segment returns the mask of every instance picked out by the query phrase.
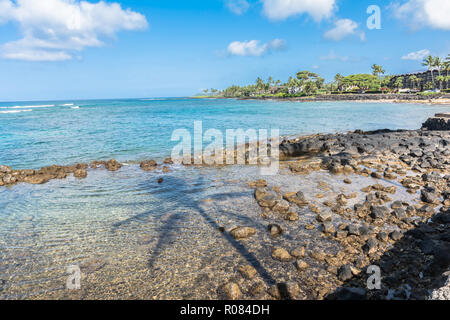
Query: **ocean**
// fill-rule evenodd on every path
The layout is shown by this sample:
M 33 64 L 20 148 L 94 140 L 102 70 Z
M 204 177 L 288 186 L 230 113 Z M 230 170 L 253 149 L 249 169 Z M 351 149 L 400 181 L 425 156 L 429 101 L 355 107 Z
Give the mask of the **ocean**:
M 248 166 L 232 166 L 220 168 L 173 166 L 168 174 L 161 171 L 143 172 L 137 162 L 146 159 L 161 160 L 169 155 L 176 142 L 171 141 L 172 131 L 182 128 L 193 131 L 194 121 L 203 121 L 203 129 L 279 129 L 282 135 L 342 132 L 358 129 L 417 129 L 429 117 L 438 112 L 450 111 L 450 107 L 406 104 L 328 102 L 312 103 L 175 98 L 163 99 L 20 102 L 0 103 L 0 164 L 10 165 L 15 169 L 40 167 L 55 164 L 66 165 L 81 162 L 114 158 L 126 164 L 120 171 L 110 172 L 103 169 L 89 170 L 87 178 L 81 180 L 71 177 L 41 185 L 18 184 L 8 188 L 0 186 L 0 299 L 39 299 L 48 298 L 71 299 L 209 299 L 217 297 L 217 287 L 237 274 L 236 266 L 242 264 L 257 265 L 262 280 L 269 285 L 278 280 L 293 277 L 293 270 L 270 259 L 270 248 L 275 245 L 312 246 L 332 252 L 337 250 L 334 244 L 316 238 L 313 232 L 303 228 L 293 229 L 286 224 L 284 236 L 273 240 L 266 231 L 268 222 L 261 215 L 248 182 L 261 178 L 256 167 Z M 353 185 L 338 184 L 328 172 L 315 172 L 307 176 L 281 174 L 266 178 L 271 186 L 281 186 L 283 192 L 303 191 L 309 199 L 318 192 L 317 181 L 325 181 L 336 194 L 345 186 L 348 192 L 356 192 L 367 182 L 360 176 L 351 176 Z M 259 231 L 251 240 L 239 244 L 220 232 L 240 225 L 251 226 Z M 80 290 L 67 290 L 68 269 L 71 265 L 79 267 L 82 273 Z M 315 219 L 313 212 L 304 211 L 296 223 L 304 224 Z M 399 195 L 406 199 L 415 197 L 402 191 Z
M 294 102 L 223 100 L 224 99 L 155 98 L 151 99 L 68 101 L 20 102 L 0 103 L 0 164 L 10 165 L 15 169 L 34 169 L 54 164 L 62 165 L 114 158 L 123 162 L 134 162 L 145 159 L 160 159 L 170 155 L 172 149 L 177 143 L 170 140 L 174 130 L 184 128 L 193 133 L 194 121 L 202 121 L 204 131 L 211 128 L 223 131 L 227 129 L 279 129 L 281 135 L 343 132 L 356 129 L 369 130 L 384 128 L 395 129 L 417 129 L 429 117 L 450 107 L 409 104 L 327 102 L 298 103 Z

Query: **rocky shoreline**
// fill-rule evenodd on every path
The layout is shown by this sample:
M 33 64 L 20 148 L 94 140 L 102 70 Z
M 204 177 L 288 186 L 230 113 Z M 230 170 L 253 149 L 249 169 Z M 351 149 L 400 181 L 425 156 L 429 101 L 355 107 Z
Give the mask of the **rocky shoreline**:
M 307 102 L 333 102 L 337 101 L 346 102 L 367 102 L 402 103 L 416 103 L 435 104 L 450 105 L 450 94 L 446 94 L 427 95 L 405 94 L 348 94 L 326 95 L 320 95 L 309 97 L 274 97 L 270 96 L 264 97 L 240 97 L 237 99 L 246 100 L 271 100 L 284 101 Z
M 244 297 L 282 299 L 423 299 L 448 295 L 445 291 L 433 295 L 432 290 L 443 287 L 450 273 L 450 131 L 427 130 L 428 124 L 421 130 L 381 130 L 366 132 L 359 130 L 343 134 L 316 135 L 285 140 L 280 144 L 281 168 L 302 181 L 302 177 L 318 171 L 328 171 L 336 181 L 340 181 L 348 185 L 355 185 L 356 176 L 367 178 L 370 183 L 358 186 L 359 192 L 333 194 L 332 200 L 323 201 L 324 195 L 330 188 L 319 180 L 316 197 L 306 197 L 300 188 L 294 192 L 282 192 L 283 185 L 270 185 L 264 180 L 253 181 L 248 186 L 253 190 L 254 200 L 260 207 L 259 215 L 267 222 L 267 234 L 274 238 L 282 238 L 287 228 L 302 228 L 316 232 L 339 249 L 335 252 L 309 247 L 290 247 L 287 239 L 273 247 L 268 258 L 281 265 L 295 268 L 299 279 L 273 283 L 268 287 L 257 285 L 249 289 L 249 295 L 238 281 L 232 280 L 220 286 L 218 290 L 220 296 L 226 299 L 240 299 Z M 68 166 L 52 166 L 34 170 L 15 170 L 6 166 L 0 166 L 0 186 L 9 186 L 22 182 L 41 185 L 53 179 L 64 179 L 71 174 L 80 179 L 86 178 L 89 168 L 96 169 L 102 167 L 109 171 L 118 171 L 123 165 L 113 159 L 108 161 L 96 161 Z M 251 241 L 260 230 L 241 224 L 229 230 L 221 227 L 220 232 L 240 243 Z M 153 160 L 144 161 L 139 165 L 143 171 L 170 172 L 171 159 L 167 159 L 160 164 Z M 371 265 L 381 269 L 381 290 L 371 290 L 367 288 L 368 270 Z M 245 279 L 254 279 L 258 272 L 253 265 L 238 265 L 239 274 Z M 300 216 L 305 210 L 314 215 L 315 219 L 303 225 L 298 224 Z M 313 280 L 306 274 L 314 266 L 321 266 L 321 276 Z M 410 194 L 414 201 L 399 196 L 401 189 Z
M 280 151 L 286 158 L 310 156 L 310 159 L 295 160 L 286 163 L 292 174 L 305 175 L 318 170 L 327 170 L 349 185 L 353 182 L 346 176 L 355 174 L 381 181 L 389 181 L 392 186 L 375 183 L 360 188 L 366 200 L 348 207 L 349 200 L 356 198 L 358 194 L 338 194 L 334 201 L 323 202 L 327 209 L 323 211 L 313 204 L 318 199 L 306 199 L 301 191 L 282 194 L 279 186 L 267 186 L 265 180 L 257 181 L 252 185 L 255 189 L 254 196 L 261 208 L 262 215 L 268 217 L 282 215 L 286 221 L 298 221 L 297 207 L 305 207 L 317 215 L 315 221 L 304 226 L 309 230 L 319 229 L 325 237 L 339 244 L 342 249 L 336 254 L 315 251 L 305 252 L 305 248 L 291 250 L 280 247 L 273 248 L 272 258 L 282 263 L 294 263 L 300 274 L 310 267 L 305 257 L 322 263 L 331 276 L 324 280 L 315 288 L 317 299 L 429 299 L 433 289 L 442 287 L 450 274 L 450 131 L 399 131 L 382 130 L 371 132 L 358 131 L 347 134 L 322 135 L 285 141 L 280 145 Z M 278 283 L 269 289 L 269 294 L 275 298 L 298 299 L 301 291 L 299 285 L 295 282 Z M 368 266 L 378 266 L 381 271 L 382 279 L 381 290 L 367 290 Z M 394 198 L 399 188 L 405 188 L 407 192 L 417 197 L 416 203 Z M 270 224 L 267 232 L 275 236 L 279 235 L 284 231 L 278 225 Z M 335 223 L 340 218 L 347 219 L 347 223 Z M 240 229 L 239 238 L 245 233 L 246 229 Z M 449 292 L 439 292 L 438 296 L 445 296 Z
M 10 166 L 4 165 L 0 165 L 0 187 L 5 186 L 12 186 L 19 183 L 39 184 L 43 184 L 55 179 L 64 179 L 72 175 L 76 178 L 83 179 L 87 177 L 88 173 L 88 169 L 97 169 L 102 168 L 114 172 L 119 170 L 124 165 L 113 159 L 106 161 L 95 160 L 90 163 L 80 163 L 66 166 L 60 165 L 54 165 L 42 168 L 37 170 L 31 169 L 13 170 Z M 163 173 L 169 172 L 169 167 L 162 164 L 172 164 L 171 159 L 165 159 L 163 163 L 159 165 L 153 160 L 149 160 L 141 162 L 140 166 L 143 171 L 152 171 L 160 168 Z

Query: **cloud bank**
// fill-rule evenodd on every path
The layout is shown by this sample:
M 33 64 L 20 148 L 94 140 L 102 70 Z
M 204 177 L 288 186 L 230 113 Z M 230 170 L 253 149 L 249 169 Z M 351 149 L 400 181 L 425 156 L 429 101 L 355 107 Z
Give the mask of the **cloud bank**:
M 428 49 L 425 49 L 421 50 L 409 53 L 401 58 L 403 60 L 408 60 L 419 61 L 423 60 L 426 56 L 430 55 L 431 53 Z
M 308 14 L 313 17 L 314 20 L 318 21 L 331 16 L 336 6 L 336 0 L 261 0 L 263 3 L 263 14 L 272 20 L 283 20 L 292 16 L 303 14 Z
M 349 36 L 353 35 L 357 35 L 361 41 L 365 41 L 365 33 L 361 31 L 358 31 L 358 24 L 352 20 L 348 19 L 340 19 L 335 22 L 335 27 L 324 34 L 324 38 L 335 41 L 339 41 Z
M 227 0 L 225 3 L 226 7 L 232 12 L 235 14 L 240 15 L 244 14 L 244 13 L 249 9 L 250 5 L 246 0 Z
M 237 41 L 230 43 L 226 51 L 231 55 L 240 56 L 262 56 L 262 55 L 272 51 L 285 49 L 287 43 L 281 39 L 275 39 L 271 41 L 263 44 L 261 44 L 259 40 L 242 41 L 244 42 Z
M 413 29 L 419 29 L 425 26 L 437 29 L 450 30 L 450 1 L 446 0 L 409 0 L 401 3 L 397 2 L 392 5 L 395 17 L 406 22 Z
M 8 0 L 0 0 L 0 23 L 13 22 L 17 23 L 23 36 L 21 39 L 4 44 L 1 48 L 1 54 L 2 58 L 32 61 L 59 61 L 72 59 L 74 52 L 82 50 L 87 47 L 98 47 L 103 45 L 102 37 L 113 38 L 118 31 L 142 30 L 148 27 L 148 23 L 144 15 L 128 9 L 124 10 L 119 3 L 107 3 L 103 1 L 93 3 L 85 1 L 67 0 L 18 0 L 14 1 Z

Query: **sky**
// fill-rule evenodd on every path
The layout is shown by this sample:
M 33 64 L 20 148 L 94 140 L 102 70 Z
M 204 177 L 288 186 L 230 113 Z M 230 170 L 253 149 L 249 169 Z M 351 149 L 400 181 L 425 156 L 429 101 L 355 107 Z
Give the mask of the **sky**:
M 428 54 L 445 57 L 450 53 L 450 0 L 188 0 L 119 0 L 115 1 L 41 0 L 0 0 L 0 101 L 12 101 L 133 98 L 191 96 L 206 88 L 223 89 L 233 84 L 243 85 L 253 83 L 257 77 L 285 80 L 302 70 L 311 70 L 331 81 L 335 74 L 369 73 L 371 65 L 375 63 L 384 67 L 389 75 L 424 70 L 421 61 Z M 379 7 L 379 20 L 374 10 L 368 10 L 369 6 Z

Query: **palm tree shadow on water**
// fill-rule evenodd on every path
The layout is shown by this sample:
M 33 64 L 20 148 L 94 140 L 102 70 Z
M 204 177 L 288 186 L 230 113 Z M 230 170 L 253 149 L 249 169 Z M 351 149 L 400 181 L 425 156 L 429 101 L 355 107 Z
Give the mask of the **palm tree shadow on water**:
M 195 194 L 211 188 L 210 183 L 205 183 L 204 178 L 200 177 L 192 184 L 180 178 L 172 176 L 168 176 L 164 178 L 164 185 L 172 186 L 170 192 L 175 192 L 176 202 L 168 207 L 167 194 L 164 192 L 159 192 L 151 193 L 152 197 L 159 199 L 158 203 L 163 204 L 151 210 L 141 213 L 114 225 L 114 228 L 118 228 L 128 224 L 146 220 L 149 216 L 160 215 L 160 209 L 164 212 L 178 212 L 170 215 L 168 219 L 163 219 L 163 224 L 160 228 L 158 239 L 148 263 L 150 269 L 154 268 L 155 263 L 162 252 L 178 239 L 180 229 L 175 226 L 186 221 L 193 215 L 192 211 L 201 216 L 206 225 L 210 227 L 211 231 L 231 245 L 248 263 L 255 268 L 265 283 L 269 286 L 275 284 L 275 281 L 270 274 L 259 261 L 255 255 L 246 248 L 245 244 L 235 239 L 220 226 L 215 220 L 201 205 L 201 200 L 195 199 Z M 208 195 L 208 198 L 214 200 L 221 200 L 242 197 L 244 194 L 240 192 L 231 192 Z M 258 223 L 249 217 L 223 211 L 217 205 L 216 208 L 224 216 L 226 215 L 254 225 Z M 152 180 L 147 181 L 138 187 L 148 190 L 155 189 L 154 175 Z M 190 213 L 180 214 L 184 207 Z
M 358 275 L 344 282 L 342 286 L 333 292 L 327 295 L 326 299 L 334 300 L 393 299 L 406 300 L 404 299 L 424 300 L 428 298 L 432 290 L 443 287 L 449 276 L 450 258 L 450 210 L 446 211 L 436 214 L 425 223 L 418 224 L 415 228 L 405 232 L 403 238 L 398 241 L 378 259 L 370 262 L 370 265 L 379 266 L 381 273 L 381 289 L 368 290 L 367 282 L 373 273 L 368 274 L 365 269 Z

